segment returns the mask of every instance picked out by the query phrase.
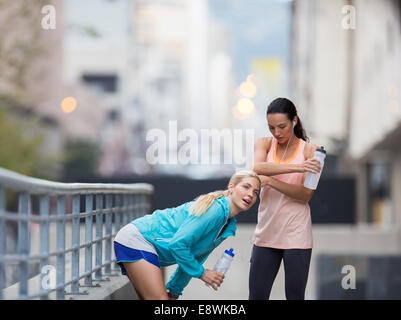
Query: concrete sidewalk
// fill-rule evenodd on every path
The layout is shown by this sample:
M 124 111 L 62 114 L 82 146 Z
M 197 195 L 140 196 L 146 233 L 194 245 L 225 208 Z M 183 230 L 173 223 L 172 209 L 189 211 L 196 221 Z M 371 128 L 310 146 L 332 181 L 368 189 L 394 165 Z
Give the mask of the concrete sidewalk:
M 320 253 L 353 254 L 401 254 L 401 232 L 397 227 L 381 228 L 370 225 L 312 225 L 313 237 L 313 247 L 308 280 L 305 296 L 307 300 L 318 300 L 316 258 Z M 236 236 L 228 238 L 217 248 L 212 253 L 204 265 L 207 269 L 212 269 L 216 261 L 226 249 L 234 248 L 235 257 L 221 287 L 216 291 L 205 286 L 202 280 L 194 278 L 184 290 L 181 299 L 186 300 L 248 300 L 248 293 L 249 273 L 251 252 L 253 244 L 252 240 L 256 224 L 238 224 Z M 285 300 L 284 268 L 282 263 L 271 292 L 270 299 L 275 300 Z M 176 265 L 166 268 L 165 277 L 166 284 Z M 338 269 L 339 274 L 341 277 L 341 269 Z
M 186 300 L 248 300 L 248 282 L 251 252 L 253 244 L 252 239 L 254 231 L 256 225 L 252 224 L 237 224 L 236 236 L 228 238 L 218 247 L 213 251 L 203 266 L 211 270 L 217 261 L 225 250 L 230 248 L 234 248 L 235 257 L 227 273 L 224 281 L 217 292 L 206 286 L 202 280 L 196 278 L 192 279 L 188 286 L 184 289 L 182 297 L 179 299 Z M 284 274 L 281 266 L 272 290 L 270 298 L 278 300 L 285 299 L 284 288 Z M 176 265 L 165 268 L 165 279 L 166 283 L 176 267 Z

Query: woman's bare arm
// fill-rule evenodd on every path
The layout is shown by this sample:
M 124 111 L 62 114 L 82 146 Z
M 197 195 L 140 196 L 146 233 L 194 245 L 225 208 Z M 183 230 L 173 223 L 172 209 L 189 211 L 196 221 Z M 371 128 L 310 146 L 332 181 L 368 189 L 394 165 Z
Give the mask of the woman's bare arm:
M 267 138 L 263 137 L 258 139 L 255 144 L 254 149 L 254 160 L 253 169 L 258 175 L 271 176 L 282 174 L 298 172 L 312 172 L 314 173 L 320 171 L 320 164 L 318 160 L 314 159 L 307 159 L 304 163 L 300 164 L 279 164 L 270 162 L 266 162 L 267 156 L 272 142 L 272 138 Z
M 313 190 L 306 188 L 302 185 L 292 184 L 286 183 L 280 180 L 276 179 L 272 177 L 265 177 L 264 179 L 267 186 L 273 188 L 289 197 L 300 201 L 309 202 L 313 194 L 314 190 Z
M 262 182 L 262 186 L 268 186 L 277 190 L 291 198 L 301 201 L 309 202 L 313 195 L 314 191 L 310 189 L 306 188 L 302 185 L 289 184 L 282 181 L 269 176 L 263 175 L 259 175 Z M 303 163 L 311 163 L 311 160 L 316 161 L 318 160 L 312 159 L 314 150 L 316 150 L 317 146 L 313 146 L 309 145 L 305 150 L 304 157 L 305 155 L 306 161 Z M 311 169 L 312 172 L 316 172 L 316 166 L 317 165 L 313 164 L 313 170 Z M 305 172 L 304 179 L 306 174 L 305 169 L 304 168 L 301 172 Z M 285 166 L 280 164 L 276 164 L 279 166 Z M 320 165 L 318 168 L 320 169 Z M 296 171 L 294 172 L 300 172 Z

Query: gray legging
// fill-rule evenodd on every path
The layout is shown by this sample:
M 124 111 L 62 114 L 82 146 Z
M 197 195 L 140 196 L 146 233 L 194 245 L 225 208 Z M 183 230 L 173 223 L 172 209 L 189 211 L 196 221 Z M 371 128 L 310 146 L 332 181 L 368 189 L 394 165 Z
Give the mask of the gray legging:
M 285 280 L 285 292 L 287 300 L 303 300 L 308 277 L 310 261 L 312 249 L 280 249 L 265 247 L 259 247 L 254 244 L 252 252 L 249 279 L 249 300 L 264 300 L 269 299 L 272 286 L 279 269 L 282 258 L 284 262 Z

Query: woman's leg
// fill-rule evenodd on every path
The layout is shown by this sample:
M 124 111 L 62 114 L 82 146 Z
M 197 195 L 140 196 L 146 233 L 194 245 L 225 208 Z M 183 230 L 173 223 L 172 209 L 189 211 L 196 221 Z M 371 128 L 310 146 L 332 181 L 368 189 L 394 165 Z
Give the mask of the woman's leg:
M 265 300 L 269 299 L 270 294 L 272 286 L 278 272 L 281 263 L 282 255 L 282 250 L 278 249 L 263 247 L 259 247 L 254 245 L 252 252 L 250 269 L 249 280 L 249 300 Z
M 283 256 L 285 275 L 285 288 L 286 296 L 287 300 L 304 300 L 306 286 L 308 277 L 311 255 L 312 249 L 285 249 Z
M 134 262 L 123 262 L 127 275 L 135 289 L 140 299 L 147 300 L 168 300 L 168 298 L 163 278 L 162 273 L 160 268 L 145 260 L 143 259 Z

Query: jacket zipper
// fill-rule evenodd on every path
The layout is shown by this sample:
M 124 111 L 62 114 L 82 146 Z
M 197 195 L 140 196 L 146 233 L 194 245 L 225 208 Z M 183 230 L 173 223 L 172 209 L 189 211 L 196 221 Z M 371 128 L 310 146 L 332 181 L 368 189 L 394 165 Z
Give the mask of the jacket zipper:
M 213 242 L 214 246 L 215 244 L 215 242 L 219 236 L 221 231 L 224 227 L 226 224 L 228 220 L 227 218 L 225 221 L 225 222 L 219 231 L 216 237 Z

